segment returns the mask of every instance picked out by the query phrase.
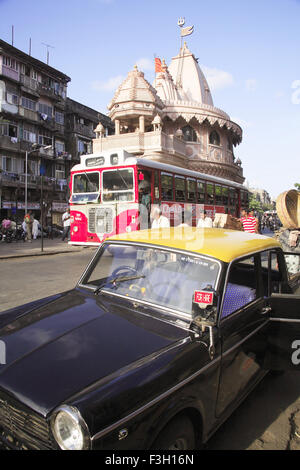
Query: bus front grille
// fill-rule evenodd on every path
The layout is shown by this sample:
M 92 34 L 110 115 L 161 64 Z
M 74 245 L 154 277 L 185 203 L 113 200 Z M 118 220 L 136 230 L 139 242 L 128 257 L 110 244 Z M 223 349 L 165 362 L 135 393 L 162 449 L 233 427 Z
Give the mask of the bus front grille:
M 89 211 L 89 217 L 88 224 L 90 233 L 111 233 L 113 230 L 113 209 L 110 207 L 103 207 L 99 208 L 91 208 Z

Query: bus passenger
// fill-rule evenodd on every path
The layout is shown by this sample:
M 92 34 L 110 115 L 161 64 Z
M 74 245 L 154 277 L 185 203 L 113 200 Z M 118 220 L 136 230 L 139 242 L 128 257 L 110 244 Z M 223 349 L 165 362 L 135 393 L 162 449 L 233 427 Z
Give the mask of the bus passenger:
M 153 211 L 153 220 L 151 228 L 153 229 L 160 228 L 169 228 L 170 226 L 170 224 L 168 218 L 162 215 L 162 212 L 160 208 L 156 207 Z

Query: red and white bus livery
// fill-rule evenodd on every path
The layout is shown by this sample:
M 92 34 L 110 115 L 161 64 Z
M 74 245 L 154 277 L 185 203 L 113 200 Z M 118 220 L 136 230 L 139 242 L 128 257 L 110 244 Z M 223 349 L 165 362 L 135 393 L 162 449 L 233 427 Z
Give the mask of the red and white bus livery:
M 213 218 L 215 214 L 228 212 L 235 216 L 239 217 L 241 207 L 248 207 L 248 191 L 243 185 L 224 179 L 143 158 L 138 158 L 123 150 L 105 152 L 101 155 L 91 154 L 81 156 L 81 163 L 73 167 L 71 171 L 70 187 L 71 239 L 71 244 L 97 245 L 111 235 L 147 228 L 151 221 L 151 210 L 159 205 L 163 214 L 169 218 L 171 226 L 176 226 L 184 221 L 184 215 L 187 211 L 192 214 L 195 227 L 201 210 L 206 210 L 208 216 Z

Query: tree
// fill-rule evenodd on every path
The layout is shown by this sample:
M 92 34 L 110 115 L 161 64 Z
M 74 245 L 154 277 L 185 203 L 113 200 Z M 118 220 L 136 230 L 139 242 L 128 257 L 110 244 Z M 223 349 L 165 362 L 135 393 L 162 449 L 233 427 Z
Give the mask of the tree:
M 258 200 L 254 194 L 251 194 L 249 198 L 249 209 L 259 212 L 263 212 L 263 210 L 261 206 L 261 202 Z
M 297 190 L 300 191 L 300 183 L 295 183 L 294 185 Z

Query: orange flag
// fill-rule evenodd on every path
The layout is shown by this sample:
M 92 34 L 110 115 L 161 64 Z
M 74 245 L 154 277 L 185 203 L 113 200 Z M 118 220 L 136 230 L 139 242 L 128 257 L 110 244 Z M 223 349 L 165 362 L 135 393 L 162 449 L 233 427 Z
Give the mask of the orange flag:
M 155 58 L 155 73 L 163 72 L 162 71 L 162 67 L 161 60 L 159 58 Z

